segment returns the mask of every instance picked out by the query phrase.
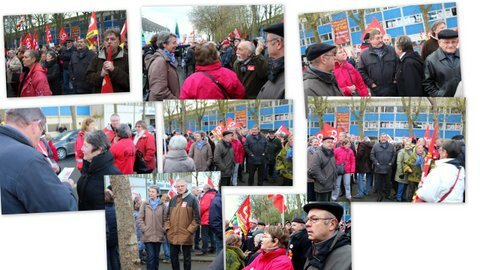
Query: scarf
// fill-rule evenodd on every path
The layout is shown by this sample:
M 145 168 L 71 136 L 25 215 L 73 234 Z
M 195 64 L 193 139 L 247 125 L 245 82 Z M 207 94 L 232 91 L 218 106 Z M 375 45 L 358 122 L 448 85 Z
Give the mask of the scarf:
M 205 141 L 199 141 L 201 142 L 197 142 L 198 149 L 201 150 L 205 144 Z
M 424 158 L 422 155 L 418 155 L 418 153 L 416 157 L 415 165 L 420 168 L 423 168 Z
M 222 141 L 223 145 L 227 148 L 231 148 L 232 146 L 233 145 L 229 142 L 225 142 L 223 139 Z
M 291 147 L 287 150 L 286 157 L 287 161 L 291 161 L 293 157 L 293 146 L 289 146 Z
M 330 83 L 334 83 L 336 79 L 335 80 L 335 76 L 333 73 L 329 73 L 325 72 L 322 71 L 317 68 L 313 67 L 315 66 L 310 65 L 309 67 L 312 72 L 321 78 L 325 81 Z
M 308 256 L 307 261 L 308 259 L 308 264 L 313 266 L 320 270 L 323 270 L 326 260 L 331 252 L 336 249 L 346 245 L 350 245 L 351 241 L 349 237 L 344 234 L 337 231 L 331 238 L 321 242 L 313 245 L 312 249 L 311 256 Z
M 160 201 L 160 199 L 158 196 L 155 200 L 149 199 L 149 203 L 154 210 L 156 209 Z
M 383 47 L 377 48 L 372 48 L 373 52 L 380 58 L 382 58 L 382 57 L 384 54 L 384 46 L 386 45 L 381 46 Z
M 284 72 L 284 57 L 282 57 L 275 59 L 269 58 L 268 61 L 269 71 L 268 80 L 272 82 L 275 82 L 279 75 L 279 74 Z
M 175 55 L 164 49 L 162 50 L 173 64 L 177 64 L 176 63 Z
M 318 148 L 313 146 L 309 146 L 307 149 L 307 150 L 310 154 L 314 154 L 318 149 Z
M 143 130 L 141 131 L 135 135 L 134 139 L 133 143 L 134 141 L 134 145 L 138 145 L 137 144 L 140 138 L 144 135 L 145 131 Z

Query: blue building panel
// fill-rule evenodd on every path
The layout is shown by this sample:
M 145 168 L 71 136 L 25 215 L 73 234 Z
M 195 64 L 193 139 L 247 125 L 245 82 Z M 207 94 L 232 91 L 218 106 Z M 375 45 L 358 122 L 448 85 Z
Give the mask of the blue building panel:
M 361 35 L 362 37 L 362 32 L 352 32 L 351 34 L 351 38 L 353 42 L 353 46 L 354 45 L 362 44 Z
M 419 34 L 420 32 L 425 33 L 424 27 L 423 23 L 418 23 L 420 24 L 416 24 L 405 26 L 407 36 L 408 35 L 410 35 Z
M 90 116 L 90 107 L 88 106 L 78 106 L 76 107 L 77 115 L 82 116 Z
M 445 8 L 449 8 L 456 7 L 456 3 L 454 2 L 450 2 L 452 3 L 444 3 Z
M 395 28 L 391 28 L 386 30 L 387 33 L 394 38 L 405 34 L 404 32 L 404 28 L 402 27 L 397 27 Z
M 380 128 L 379 133 L 380 134 L 385 133 L 391 136 L 395 135 L 394 134 L 394 129 L 386 128 Z
M 264 115 L 269 114 L 269 115 L 273 113 L 273 108 L 271 107 L 267 107 L 269 108 L 261 108 L 260 111 L 260 115 Z
M 277 129 L 281 127 L 281 125 L 283 125 L 289 129 L 289 130 L 291 129 L 289 125 L 289 121 L 287 120 L 284 120 L 280 121 L 275 121 L 274 125 L 274 129 Z
M 277 114 L 286 113 L 290 113 L 292 112 L 290 106 L 288 105 L 282 105 L 274 108 L 274 113 Z
M 232 112 L 227 112 L 226 115 L 225 119 L 226 117 L 226 119 L 230 118 L 234 119 L 235 118 L 235 114 Z
M 44 107 L 40 108 L 42 112 L 45 116 L 58 116 L 58 107 Z
M 395 8 L 397 9 L 393 9 L 384 11 L 384 20 L 389 20 L 401 17 L 401 9 L 399 8 Z
M 350 107 L 337 107 L 337 112 L 342 113 L 350 112 Z
M 365 131 L 364 134 L 364 136 L 373 137 L 377 137 L 379 136 L 378 131 Z M 357 135 L 359 134 L 354 134 Z
M 264 130 L 269 129 L 269 130 L 273 129 L 273 124 L 261 124 L 260 127 L 260 129 Z
M 359 135 L 359 130 L 357 125 L 354 125 L 350 126 L 350 132 L 349 132 L 350 134 Z
M 336 21 L 344 19 L 347 17 L 347 12 L 341 12 L 331 15 L 333 21 Z
M 461 115 L 448 115 L 446 120 L 448 121 L 446 122 L 453 123 L 460 123 L 462 120 Z
M 359 25 L 357 24 L 349 15 L 348 20 L 350 27 L 355 27 Z M 358 18 L 358 14 L 354 14 L 355 18 L 359 19 Z
M 383 20 L 381 11 L 377 13 L 373 13 L 365 16 L 367 24 L 367 25 L 370 24 L 373 19 L 374 18 L 375 18 L 380 22 L 384 21 Z
M 241 106 L 236 106 L 235 109 L 237 111 L 241 111 L 246 110 L 246 106 L 244 105 L 239 105 Z
M 307 46 L 301 46 L 301 55 L 306 55 L 306 52 Z
M 458 26 L 457 21 L 457 17 L 450 17 L 452 18 L 448 18 L 446 19 L 447 27 L 448 28 L 456 28 Z
M 446 130 L 445 133 L 444 138 L 448 138 L 449 139 L 456 135 L 460 135 L 462 133 L 459 131 L 454 131 Z
M 334 42 L 334 40 L 330 40 L 328 41 L 324 41 L 323 43 L 331 45 L 335 45 Z
M 402 113 L 397 113 L 396 116 L 396 121 L 403 122 L 401 121 L 406 122 L 408 121 L 408 118 L 406 114 Z
M 335 121 L 335 115 L 333 114 L 327 114 L 323 115 L 323 120 L 327 122 L 331 122 Z
M 310 128 L 309 130 L 309 134 L 310 136 L 315 134 L 319 132 L 320 130 L 320 128 Z
M 70 107 L 68 106 L 64 106 L 60 107 L 60 115 L 63 116 L 70 116 L 71 114 Z
M 378 114 L 365 114 L 365 118 L 364 116 L 365 121 L 377 121 L 379 118 Z
M 418 121 L 422 122 L 426 122 L 428 117 L 428 114 L 419 114 L 419 115 L 416 121 L 418 122 Z
M 433 4 L 431 8 L 430 7 L 430 11 L 441 10 L 443 8 L 442 5 L 443 4 Z
M 403 10 L 403 16 L 406 17 L 412 15 L 421 13 L 421 11 L 418 5 L 413 5 L 415 6 L 406 6 L 402 8 Z
M 248 120 L 247 123 L 247 127 L 251 127 L 255 125 L 255 124 L 254 120 Z
M 322 35 L 320 34 L 331 33 L 332 31 L 332 29 L 331 24 L 327 24 L 319 26 L 317 28 L 319 34 Z
M 394 121 L 395 119 L 395 114 L 393 113 L 383 113 L 381 114 L 380 115 L 380 121 Z
M 408 137 L 408 129 L 396 129 L 395 132 L 395 137 Z

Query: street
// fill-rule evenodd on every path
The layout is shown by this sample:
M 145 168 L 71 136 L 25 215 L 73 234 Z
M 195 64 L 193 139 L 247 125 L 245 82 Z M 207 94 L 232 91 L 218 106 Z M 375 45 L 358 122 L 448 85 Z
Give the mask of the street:
M 58 163 L 61 169 L 65 168 L 66 167 L 71 167 L 75 168 L 70 178 L 76 183 L 78 180 L 81 174 L 76 167 L 75 156 L 73 155 L 69 155 L 71 156 L 68 156 L 64 159 L 59 161 Z
M 351 183 L 351 187 L 352 201 L 359 202 L 376 202 L 377 200 L 377 194 L 373 185 L 370 189 L 369 195 L 362 198 L 356 199 L 358 198 L 353 198 L 358 192 L 358 183 L 354 183 L 353 179 L 352 177 Z M 347 200 L 344 194 L 343 196 L 339 197 L 337 201 L 342 202 L 346 202 Z M 389 200 L 385 198 L 385 195 L 382 202 L 396 202 L 395 199 Z M 394 195 L 393 188 L 390 194 L 392 199 Z M 340 194 L 341 194 L 345 193 L 342 190 Z M 364 188 L 366 184 L 364 180 Z

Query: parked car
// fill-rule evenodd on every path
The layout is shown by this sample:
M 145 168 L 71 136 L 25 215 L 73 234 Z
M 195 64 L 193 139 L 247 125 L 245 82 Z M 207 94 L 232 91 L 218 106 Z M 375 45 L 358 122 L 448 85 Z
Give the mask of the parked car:
M 67 156 L 75 154 L 74 150 L 74 146 L 79 132 L 81 130 L 70 130 L 72 131 L 68 131 L 61 133 L 54 138 L 53 139 L 53 143 L 54 145 L 57 149 L 59 159 L 62 160 L 66 158 Z

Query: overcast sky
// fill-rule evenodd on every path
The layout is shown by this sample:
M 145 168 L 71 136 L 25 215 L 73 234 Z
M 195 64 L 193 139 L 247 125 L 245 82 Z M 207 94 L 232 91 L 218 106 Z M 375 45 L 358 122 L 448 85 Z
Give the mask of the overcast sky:
M 142 7 L 142 16 L 162 26 L 169 28 L 172 33 L 175 33 L 175 28 L 176 22 L 178 22 L 180 34 L 181 38 L 185 34 L 189 34 L 193 31 L 193 27 L 188 18 L 188 14 L 191 10 L 193 6 L 182 6 L 168 7 L 165 6 L 161 7 Z

